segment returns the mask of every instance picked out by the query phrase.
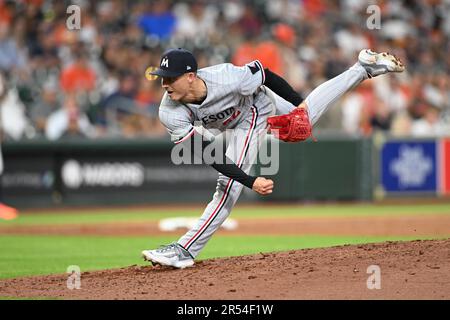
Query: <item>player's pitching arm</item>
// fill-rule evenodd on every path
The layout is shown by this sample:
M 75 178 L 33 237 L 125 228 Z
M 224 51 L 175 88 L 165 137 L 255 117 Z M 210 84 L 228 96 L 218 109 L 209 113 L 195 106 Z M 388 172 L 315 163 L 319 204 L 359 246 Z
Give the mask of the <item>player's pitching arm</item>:
M 263 177 L 255 177 L 247 174 L 234 163 L 231 159 L 226 156 L 223 149 L 221 149 L 222 154 L 213 158 L 218 159 L 224 159 L 223 163 L 214 162 L 208 164 L 216 170 L 229 178 L 234 180 L 253 190 L 261 195 L 267 195 L 273 193 L 274 183 L 271 179 L 267 179 Z M 201 136 L 196 138 L 202 138 L 202 146 L 201 151 L 194 147 L 195 139 L 191 136 L 190 138 L 182 142 L 190 151 L 192 156 L 199 158 L 204 162 L 203 155 L 203 150 L 209 146 L 212 142 L 206 141 Z M 196 132 L 194 133 L 200 135 L 200 134 Z

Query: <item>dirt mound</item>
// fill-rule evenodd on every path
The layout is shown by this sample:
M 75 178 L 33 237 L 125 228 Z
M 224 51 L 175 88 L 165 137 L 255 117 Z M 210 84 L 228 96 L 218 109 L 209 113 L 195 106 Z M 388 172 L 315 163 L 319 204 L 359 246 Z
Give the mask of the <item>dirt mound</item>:
M 67 285 L 67 275 L 56 275 L 0 280 L 0 296 L 17 297 L 54 297 L 66 299 L 236 299 L 450 299 L 450 282 L 448 275 L 450 268 L 450 239 L 435 240 L 340 246 L 336 247 L 261 254 L 199 261 L 193 268 L 178 270 L 165 267 L 134 266 L 118 269 L 81 273 L 81 289 L 68 290 Z M 370 265 L 380 266 L 381 289 L 367 289 L 367 280 L 371 275 L 366 272 Z

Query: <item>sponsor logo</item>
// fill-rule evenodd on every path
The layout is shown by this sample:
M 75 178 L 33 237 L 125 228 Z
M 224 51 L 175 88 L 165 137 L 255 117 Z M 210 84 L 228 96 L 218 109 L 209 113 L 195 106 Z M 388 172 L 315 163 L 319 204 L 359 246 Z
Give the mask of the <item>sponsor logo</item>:
M 422 186 L 425 182 L 428 175 L 432 172 L 433 166 L 433 162 L 431 158 L 426 156 L 421 146 L 413 147 L 409 147 L 406 145 L 400 147 L 399 153 L 399 157 L 397 158 L 391 163 L 390 168 L 391 172 L 397 176 L 399 180 L 399 186 L 405 188 Z
M 2 179 L 2 186 L 6 188 L 22 188 L 45 189 L 52 189 L 54 182 L 54 176 L 52 171 L 48 170 L 43 172 L 32 172 L 26 171 L 8 172 L 3 174 Z
M 75 160 L 67 160 L 62 167 L 62 179 L 65 186 L 72 189 L 76 189 L 83 186 L 88 187 L 102 186 L 103 187 L 120 187 L 125 186 L 138 187 L 144 184 L 145 170 L 141 164 L 132 162 L 115 162 L 111 163 L 107 162 L 97 163 L 85 163 L 81 164 Z

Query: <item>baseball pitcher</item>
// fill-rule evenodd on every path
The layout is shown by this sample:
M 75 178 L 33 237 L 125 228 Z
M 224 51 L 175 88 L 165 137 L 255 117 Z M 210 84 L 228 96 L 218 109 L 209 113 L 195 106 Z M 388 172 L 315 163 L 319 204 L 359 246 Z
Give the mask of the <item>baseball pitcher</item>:
M 193 156 L 202 157 L 204 149 L 212 143 L 210 137 L 204 132 L 231 132 L 230 142 L 224 154 L 213 158 L 225 160 L 211 163 L 211 166 L 219 172 L 216 191 L 196 225 L 177 241 L 153 250 L 144 250 L 142 254 L 144 258 L 152 263 L 180 268 L 190 267 L 208 241 L 229 215 L 243 188 L 247 187 L 262 195 L 271 194 L 274 187 L 273 180 L 248 175 L 252 164 L 256 159 L 259 146 L 268 128 L 273 130 L 275 136 L 281 140 L 291 142 L 303 141 L 312 136 L 312 127 L 326 110 L 344 94 L 366 79 L 390 72 L 402 72 L 405 68 L 399 59 L 388 53 L 377 53 L 367 49 L 360 52 L 357 62 L 345 72 L 319 86 L 311 92 L 305 100 L 283 79 L 266 68 L 258 60 L 241 67 L 228 63 L 213 66 L 198 70 L 196 59 L 189 51 L 180 48 L 166 51 L 162 56 L 159 68 L 149 73 L 161 78 L 161 83 L 166 92 L 162 99 L 159 111 L 160 120 L 167 129 L 174 144 L 184 143 Z M 201 151 L 194 147 L 194 140 L 198 141 L 199 134 L 201 143 Z

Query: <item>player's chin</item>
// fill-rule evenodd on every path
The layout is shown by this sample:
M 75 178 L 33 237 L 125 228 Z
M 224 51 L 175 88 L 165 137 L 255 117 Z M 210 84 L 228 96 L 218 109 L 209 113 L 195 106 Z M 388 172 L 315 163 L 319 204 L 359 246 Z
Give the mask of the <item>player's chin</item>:
M 180 95 L 174 92 L 170 92 L 172 93 L 168 93 L 168 97 L 169 96 L 171 100 L 176 101 L 178 101 L 176 102 L 180 101 L 181 97 Z

